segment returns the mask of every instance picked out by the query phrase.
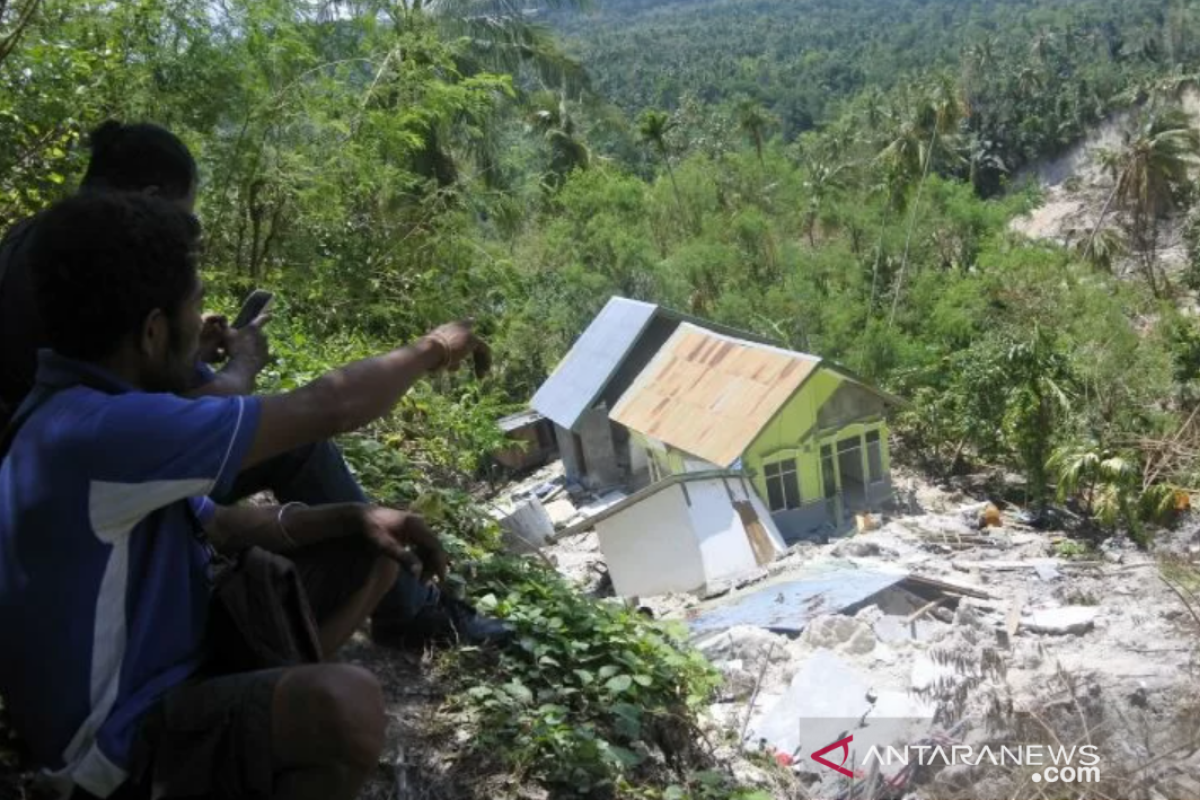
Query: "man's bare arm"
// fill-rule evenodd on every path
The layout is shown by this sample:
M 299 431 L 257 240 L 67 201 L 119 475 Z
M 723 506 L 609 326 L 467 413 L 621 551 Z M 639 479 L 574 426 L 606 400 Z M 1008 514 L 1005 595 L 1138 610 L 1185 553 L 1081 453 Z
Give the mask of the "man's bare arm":
M 220 350 L 229 356 L 224 367 L 216 373 L 213 379 L 187 393 L 186 397 L 250 395 L 254 393 L 257 376 L 267 364 L 270 358 L 268 341 L 262 327 L 269 321 L 270 316 L 264 314 L 242 329 L 227 328 L 222 317 L 215 317 L 205 323 L 216 321 L 209 336 L 220 338 Z
M 363 536 L 381 554 L 397 560 L 426 580 L 445 576 L 448 564 L 447 557 L 438 538 L 419 515 L 379 506 L 349 503 L 309 507 L 297 505 L 281 506 L 219 506 L 205 530 L 214 547 L 223 552 L 235 552 L 252 545 L 274 552 L 283 553 L 328 539 L 354 535 Z
M 257 546 L 273 552 L 282 553 L 327 539 L 361 533 L 365 505 L 350 503 L 325 505 L 318 507 L 292 507 L 285 510 L 281 520 L 281 506 L 219 506 L 206 530 L 207 536 L 217 550 L 224 552 L 235 552 L 250 546 Z
M 475 337 L 468 323 L 454 323 L 443 326 L 415 343 L 383 355 L 356 362 L 329 373 L 307 385 L 291 392 L 263 398 L 258 429 L 244 466 L 250 466 L 302 445 L 323 440 L 358 429 L 390 412 L 412 385 L 423 376 L 442 368 L 455 368 L 459 362 L 473 355 L 486 354 L 486 346 Z

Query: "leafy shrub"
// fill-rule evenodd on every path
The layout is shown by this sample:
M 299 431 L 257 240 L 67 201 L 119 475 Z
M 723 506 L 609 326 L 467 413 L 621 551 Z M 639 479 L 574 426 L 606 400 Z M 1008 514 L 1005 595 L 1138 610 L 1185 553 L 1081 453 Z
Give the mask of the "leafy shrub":
M 482 752 L 501 753 L 518 775 L 526 775 L 578 796 L 610 793 L 619 780 L 666 763 L 681 767 L 701 765 L 705 758 L 694 751 L 694 715 L 720 682 L 717 674 L 698 653 L 687 648 L 679 629 L 653 622 L 618 603 L 588 599 L 547 566 L 506 556 L 493 556 L 480 563 L 474 586 L 485 593 L 477 602 L 480 609 L 504 618 L 517 629 L 516 643 L 498 653 L 467 651 L 460 656 L 472 675 L 495 675 L 496 680 L 465 686 L 456 703 L 477 723 L 480 733 L 474 745 Z

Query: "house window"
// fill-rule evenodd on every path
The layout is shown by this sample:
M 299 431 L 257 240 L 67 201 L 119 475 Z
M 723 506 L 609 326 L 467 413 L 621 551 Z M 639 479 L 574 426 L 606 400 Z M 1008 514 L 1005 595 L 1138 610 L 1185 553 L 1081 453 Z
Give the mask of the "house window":
M 796 463 L 795 459 L 787 459 L 763 465 L 766 482 L 769 506 L 772 512 L 792 509 L 800 507 L 800 495 Z
M 869 480 L 872 484 L 883 480 L 883 467 L 880 434 L 878 430 L 873 430 L 866 433 L 866 442 L 868 462 L 868 472 Z

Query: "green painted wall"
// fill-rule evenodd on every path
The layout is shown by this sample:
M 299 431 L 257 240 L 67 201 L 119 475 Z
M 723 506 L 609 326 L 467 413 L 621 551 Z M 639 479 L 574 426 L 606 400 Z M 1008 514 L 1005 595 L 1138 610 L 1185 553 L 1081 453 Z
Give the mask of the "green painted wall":
M 832 371 L 819 369 L 764 428 L 743 454 L 743 468 L 753 476 L 753 483 L 765 503 L 767 496 L 763 465 L 790 456 L 796 458 L 802 505 L 823 500 L 820 450 L 822 445 L 831 443 L 836 457 L 836 443 L 850 437 L 860 438 L 863 475 L 869 474 L 864 434 L 875 429 L 880 433 L 883 474 L 887 475 L 890 469 L 887 426 L 882 418 L 871 418 L 828 430 L 817 430 L 818 412 L 846 379 Z M 632 437 L 645 447 L 660 476 L 679 474 L 685 471 L 684 453 L 668 446 L 665 452 L 647 446 L 645 437 L 635 432 Z M 840 476 L 835 475 L 839 491 L 841 487 Z
M 881 442 L 881 458 L 884 476 L 890 469 L 886 422 L 881 418 L 872 418 L 828 430 L 817 430 L 818 411 L 846 379 L 830 370 L 821 369 L 812 376 L 764 429 L 746 451 L 743 460 L 745 469 L 753 475 L 753 481 L 761 497 L 767 498 L 763 464 L 791 456 L 796 458 L 802 505 L 823 500 L 820 450 L 823 444 L 832 444 L 836 458 L 836 443 L 850 437 L 857 437 L 864 446 L 859 452 L 863 460 L 863 475 L 868 472 L 864 435 L 871 430 L 879 430 Z M 840 477 L 835 475 L 839 491 L 841 487 Z

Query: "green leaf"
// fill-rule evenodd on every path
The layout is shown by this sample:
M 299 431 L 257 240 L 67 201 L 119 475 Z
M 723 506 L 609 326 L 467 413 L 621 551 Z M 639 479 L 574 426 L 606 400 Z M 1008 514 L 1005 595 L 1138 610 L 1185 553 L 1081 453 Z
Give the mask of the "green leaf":
M 599 669 L 599 678 L 603 680 L 618 674 L 620 671 L 620 667 L 613 665 L 605 665 Z
M 650 687 L 654 681 L 649 675 L 636 675 L 633 679 L 639 686 L 646 687 Z
M 620 763 L 623 767 L 627 769 L 635 767 L 642 763 L 643 758 L 636 753 L 626 748 L 612 745 L 609 745 L 609 751 Z
M 577 670 L 573 670 L 574 675 L 578 678 L 580 683 L 585 686 L 589 685 L 595 681 L 595 676 L 592 672 L 585 670 Z
M 628 690 L 632 684 L 633 680 L 631 676 L 627 675 L 619 675 L 612 678 L 605 683 L 605 688 L 615 693 L 622 693 Z
M 531 704 L 534 700 L 534 695 L 526 686 L 518 681 L 514 680 L 502 687 L 509 695 L 522 704 Z

